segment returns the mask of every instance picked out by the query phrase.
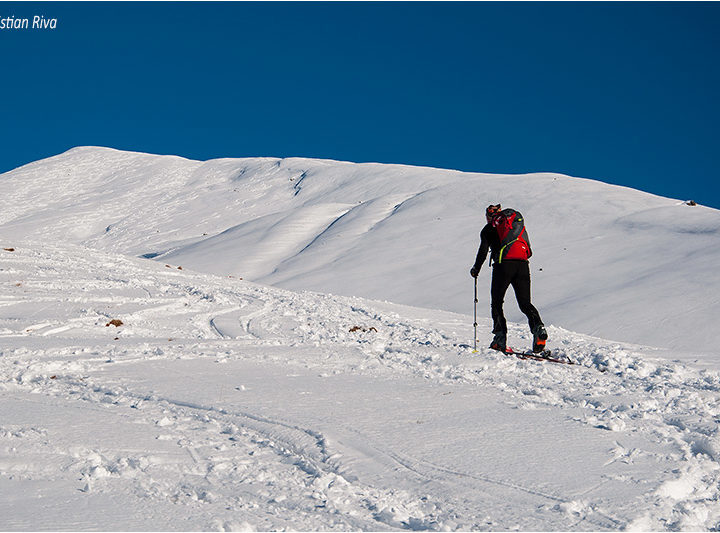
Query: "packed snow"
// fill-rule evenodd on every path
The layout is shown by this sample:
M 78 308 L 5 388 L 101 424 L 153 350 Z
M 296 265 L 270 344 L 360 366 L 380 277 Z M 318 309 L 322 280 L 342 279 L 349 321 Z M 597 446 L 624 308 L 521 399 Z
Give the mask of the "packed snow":
M 597 182 L 557 175 L 498 176 L 399 166 L 263 158 L 201 162 L 96 148 L 81 148 L 0 175 L 4 206 L 0 214 L 0 446 L 0 530 L 714 530 L 720 528 L 720 355 L 713 349 L 718 303 L 717 244 L 718 211 Z M 551 335 L 547 346 L 576 365 L 520 360 L 485 348 L 490 339 L 487 267 L 480 273 L 479 352 L 473 354 L 471 267 L 486 204 L 499 201 L 524 212 L 533 245 L 533 296 Z M 527 348 L 532 339 L 509 294 L 510 344 Z

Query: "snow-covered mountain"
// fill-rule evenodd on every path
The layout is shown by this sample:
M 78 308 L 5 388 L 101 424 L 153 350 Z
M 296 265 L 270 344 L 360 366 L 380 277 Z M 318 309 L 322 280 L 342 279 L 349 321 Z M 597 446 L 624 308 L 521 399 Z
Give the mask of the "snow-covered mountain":
M 719 212 L 587 180 L 555 175 L 497 176 L 408 167 L 307 160 L 247 159 L 200 162 L 97 148 L 83 148 L 0 175 L 4 203 L 0 216 L 0 530 L 461 530 L 716 530 L 720 524 L 720 352 L 712 350 L 718 281 L 714 268 Z M 479 353 L 472 353 L 472 281 L 467 272 L 474 258 L 485 205 L 499 200 L 526 215 L 534 248 L 535 299 L 549 325 L 549 346 L 576 365 L 520 360 L 483 348 L 490 335 L 490 319 L 479 322 Z M 516 313 L 508 335 L 513 345 L 530 345 L 527 327 Z M 603 329 L 650 345 L 617 342 L 578 332 L 568 323 L 590 332 Z M 658 339 L 684 348 L 657 348 Z
M 0 217 L 0 238 L 77 243 L 97 250 L 147 257 L 208 273 L 229 275 L 286 288 L 364 297 L 468 314 L 472 312 L 472 280 L 467 273 L 474 260 L 486 204 L 501 202 L 524 213 L 533 246 L 532 271 L 534 300 L 546 323 L 614 340 L 714 352 L 720 308 L 720 246 L 720 211 L 595 181 L 554 174 L 490 175 L 396 165 L 360 164 L 293 158 L 222 159 L 203 162 L 84 146 L 0 175 L 0 192 L 5 201 Z M 480 316 L 489 315 L 489 268 L 480 275 Z M 510 292 L 506 307 L 509 320 L 523 321 Z

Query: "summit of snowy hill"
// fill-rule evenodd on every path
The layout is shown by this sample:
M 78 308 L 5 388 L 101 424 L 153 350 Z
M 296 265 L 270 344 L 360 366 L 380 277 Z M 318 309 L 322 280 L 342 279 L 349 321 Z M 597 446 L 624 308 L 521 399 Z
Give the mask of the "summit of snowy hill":
M 720 211 L 596 181 L 555 174 L 496 175 L 397 165 L 364 164 L 297 158 L 252 158 L 199 161 L 84 146 L 0 175 L 0 190 L 5 202 L 0 217 L 0 239 L 10 247 L 14 241 L 78 244 L 100 251 L 147 258 L 201 272 L 237 277 L 279 287 L 368 298 L 471 315 L 473 287 L 468 271 L 475 258 L 486 205 L 498 202 L 523 212 L 532 244 L 533 299 L 546 324 L 610 339 L 675 349 L 691 344 L 696 351 L 715 352 L 720 279 L 718 238 L 720 234 Z M 479 278 L 479 316 L 489 316 L 489 269 L 484 267 Z M 509 321 L 524 321 L 510 294 L 505 308 Z

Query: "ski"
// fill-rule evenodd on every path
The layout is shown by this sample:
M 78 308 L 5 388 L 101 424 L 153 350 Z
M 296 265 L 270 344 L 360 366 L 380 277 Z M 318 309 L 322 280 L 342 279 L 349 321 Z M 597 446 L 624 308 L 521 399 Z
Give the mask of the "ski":
M 509 347 L 503 352 L 507 355 L 513 355 L 521 359 L 528 359 L 540 361 L 544 361 L 562 364 L 574 365 L 575 363 L 569 359 L 561 359 L 553 355 L 550 350 L 543 350 L 542 352 L 536 353 L 529 351 L 517 351 Z
M 505 351 L 501 350 L 495 350 L 510 356 L 514 356 L 522 359 L 526 359 L 551 362 L 560 364 L 575 365 L 575 362 L 568 358 L 563 358 L 553 355 L 552 350 L 544 350 L 538 353 L 534 353 L 531 351 L 517 351 L 508 347 Z M 472 351 L 472 353 L 478 353 L 478 351 L 472 348 L 474 346 L 464 343 L 455 343 L 454 347 Z

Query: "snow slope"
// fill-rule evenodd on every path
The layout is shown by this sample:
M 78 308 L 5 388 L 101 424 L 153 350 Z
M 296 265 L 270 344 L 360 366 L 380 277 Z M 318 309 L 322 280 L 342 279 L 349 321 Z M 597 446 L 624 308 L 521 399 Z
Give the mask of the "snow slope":
M 532 260 L 534 299 L 547 324 L 621 341 L 676 348 L 691 345 L 709 358 L 715 357 L 717 318 L 720 307 L 719 247 L 720 211 L 598 182 L 554 174 L 503 176 L 394 165 L 360 164 L 293 158 L 222 159 L 203 162 L 84 146 L 0 175 L 0 191 L 5 201 L 0 217 L 0 236 L 6 239 L 33 239 L 43 242 L 69 242 L 108 252 L 147 257 L 222 276 L 229 275 L 281 287 L 364 297 L 467 314 L 472 313 L 472 281 L 468 274 L 478 246 L 478 234 L 484 222 L 484 206 L 499 201 L 525 214 L 535 254 Z M 489 314 L 488 269 L 480 275 L 480 314 Z M 524 321 L 510 295 L 506 308 L 510 320 Z
M 712 349 L 717 303 L 717 211 L 586 180 L 555 175 L 497 176 L 395 166 L 262 158 L 203 162 L 83 147 L 0 176 L 4 205 L 0 215 L 0 523 L 1 530 L 720 530 L 720 356 Z M 473 354 L 469 267 L 475 255 L 483 205 L 498 199 L 523 211 L 532 227 L 535 298 L 549 326 L 551 348 L 577 362 L 573 366 L 515 359 L 484 348 L 491 334 L 482 301 L 478 353 Z M 529 346 L 529 332 L 516 312 L 509 334 L 512 345 Z M 684 348 L 651 347 L 686 338 L 692 330 L 694 341 Z M 606 331 L 634 342 L 601 339 L 597 331 Z
M 577 359 L 575 367 L 517 360 L 482 348 L 477 355 L 458 345 L 467 340 L 467 316 L 348 297 L 284 290 L 64 243 L 17 241 L 14 251 L 0 250 L 0 505 L 0 530 L 521 530 L 716 529 L 720 523 L 720 395 L 720 373 L 668 359 L 677 353 L 610 342 L 553 327 L 550 331 L 557 349 Z M 512 324 L 511 338 L 528 343 L 524 325 Z M 481 336 L 489 336 L 489 323 L 480 325 Z
M 663 352 L 616 344 L 554 328 L 550 331 L 558 346 L 577 360 L 577 367 L 522 361 L 482 349 L 477 356 L 457 345 L 467 339 L 466 316 L 338 296 L 289 292 L 240 280 L 190 273 L 152 262 L 67 245 L 26 242 L 2 256 L 0 388 L 0 529 L 343 529 L 480 529 L 569 530 L 714 528 L 720 521 L 719 373 L 661 359 Z M 523 326 L 513 325 L 512 338 L 526 337 Z M 123 321 L 120 327 L 106 326 L 113 318 Z

